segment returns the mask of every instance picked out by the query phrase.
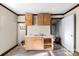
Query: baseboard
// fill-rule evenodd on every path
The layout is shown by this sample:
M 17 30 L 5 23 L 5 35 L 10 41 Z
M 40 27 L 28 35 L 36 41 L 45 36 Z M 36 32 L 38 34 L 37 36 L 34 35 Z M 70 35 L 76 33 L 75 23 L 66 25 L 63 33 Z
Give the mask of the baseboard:
M 5 55 L 16 47 L 19 45 L 17 44 L 15 45 L 11 48 L 5 52 L 0 55 L 0 56 L 4 56 Z

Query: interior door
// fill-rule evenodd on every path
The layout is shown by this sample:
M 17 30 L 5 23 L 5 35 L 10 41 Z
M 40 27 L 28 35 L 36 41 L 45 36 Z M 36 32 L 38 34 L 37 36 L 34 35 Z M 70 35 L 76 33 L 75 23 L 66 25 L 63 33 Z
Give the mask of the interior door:
M 64 45 L 67 49 L 73 53 L 74 51 L 74 15 L 71 15 L 64 18 L 64 29 L 65 27 L 64 32 L 64 38 L 65 36 L 64 41 L 65 41 Z

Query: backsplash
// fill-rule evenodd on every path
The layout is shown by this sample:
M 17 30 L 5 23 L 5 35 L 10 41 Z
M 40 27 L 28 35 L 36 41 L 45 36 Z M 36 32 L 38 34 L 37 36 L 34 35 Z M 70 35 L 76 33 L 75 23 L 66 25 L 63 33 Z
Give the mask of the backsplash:
M 43 36 L 50 35 L 50 26 L 48 25 L 46 26 L 42 25 L 34 25 L 30 26 L 27 26 L 27 35 L 33 35 L 38 36 L 39 35 Z

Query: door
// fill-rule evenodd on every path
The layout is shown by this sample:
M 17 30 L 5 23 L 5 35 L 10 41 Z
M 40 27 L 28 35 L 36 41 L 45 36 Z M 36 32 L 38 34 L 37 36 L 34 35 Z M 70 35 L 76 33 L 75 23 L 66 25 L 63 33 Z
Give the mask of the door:
M 64 26 L 63 24 L 64 28 L 64 44 L 65 48 L 67 48 L 70 52 L 74 53 L 74 15 L 71 15 L 64 18 Z

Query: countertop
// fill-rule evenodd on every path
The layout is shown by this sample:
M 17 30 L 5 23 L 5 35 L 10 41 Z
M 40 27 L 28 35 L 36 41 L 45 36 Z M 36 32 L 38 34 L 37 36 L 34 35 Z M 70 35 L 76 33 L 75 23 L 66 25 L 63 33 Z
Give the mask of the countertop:
M 38 37 L 49 38 L 53 38 L 53 36 L 51 35 L 42 36 L 38 35 L 39 36 L 35 35 L 25 35 L 25 37 Z

